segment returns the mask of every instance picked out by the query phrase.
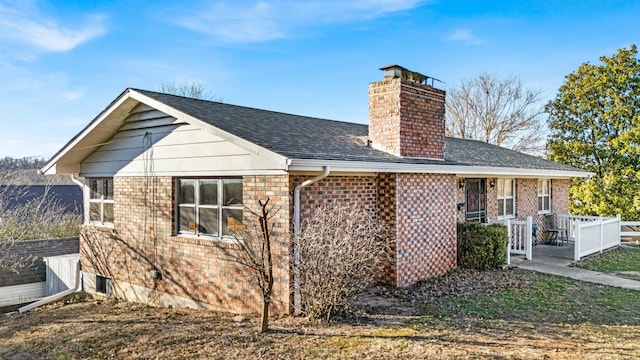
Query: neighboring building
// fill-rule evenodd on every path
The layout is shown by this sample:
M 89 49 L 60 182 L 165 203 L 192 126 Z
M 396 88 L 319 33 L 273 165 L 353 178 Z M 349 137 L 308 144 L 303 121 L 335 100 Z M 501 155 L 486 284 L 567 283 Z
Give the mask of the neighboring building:
M 83 193 L 81 188 L 77 185 L 0 185 L 1 204 L 2 208 L 10 210 L 35 201 L 38 201 L 46 197 L 46 203 L 55 206 L 65 212 L 68 213 L 82 214 L 83 208 Z
M 395 65 L 384 68 L 384 80 L 369 85 L 370 126 L 293 115 L 128 88 L 66 145 L 42 168 L 46 174 L 67 173 L 85 177 L 85 223 L 81 232 L 81 259 L 86 291 L 108 293 L 130 300 L 165 305 L 221 309 L 238 312 L 259 311 L 260 297 L 242 266 L 225 260 L 230 252 L 238 251 L 228 236 L 252 219 L 243 207 L 256 208 L 258 200 L 268 198 L 280 208 L 275 219 L 273 312 L 288 313 L 292 306 L 291 235 L 298 210 L 303 220 L 320 204 L 341 202 L 354 203 L 371 212 L 389 227 L 395 241 L 395 263 L 386 274 L 386 282 L 405 287 L 425 278 L 443 274 L 456 266 L 456 221 L 522 218 L 552 212 L 567 213 L 569 178 L 590 175 L 584 171 L 473 140 L 445 138 L 445 91 L 424 84 L 426 77 Z

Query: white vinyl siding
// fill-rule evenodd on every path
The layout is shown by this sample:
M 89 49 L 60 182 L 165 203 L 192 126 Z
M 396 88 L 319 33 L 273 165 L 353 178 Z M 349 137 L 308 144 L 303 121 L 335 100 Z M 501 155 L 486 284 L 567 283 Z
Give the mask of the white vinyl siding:
M 497 179 L 497 190 L 498 212 L 498 219 L 511 218 L 515 217 L 515 206 L 516 202 L 515 189 L 515 179 Z
M 83 176 L 205 176 L 213 171 L 221 175 L 236 176 L 244 173 L 255 173 L 255 169 L 274 172 L 278 170 L 271 160 L 263 156 L 264 153 L 256 153 L 235 144 L 200 127 L 180 120 L 148 106 L 141 104 L 136 106 L 112 138 L 101 146 L 92 154 L 82 161 L 80 171 Z

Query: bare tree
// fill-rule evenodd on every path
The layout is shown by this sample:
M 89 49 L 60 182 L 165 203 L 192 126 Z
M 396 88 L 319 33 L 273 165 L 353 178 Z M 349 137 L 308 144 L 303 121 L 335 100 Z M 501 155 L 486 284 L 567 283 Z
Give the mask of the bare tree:
M 448 90 L 446 106 L 446 135 L 454 137 L 478 140 L 519 151 L 535 154 L 540 154 L 544 146 L 543 109 L 541 104 L 540 91 L 525 88 L 519 78 L 513 75 L 500 80 L 494 75 L 483 73 L 475 78 L 464 80 L 456 87 Z
M 159 89 L 160 92 L 176 95 L 193 98 L 212 101 L 223 102 L 223 98 L 217 95 L 207 88 L 205 84 L 197 82 L 183 82 L 179 83 L 171 82 L 169 83 L 162 83 Z
M 16 258 L 11 256 L 10 250 L 17 241 L 77 236 L 79 232 L 79 227 L 82 222 L 82 217 L 78 214 L 69 213 L 49 195 L 50 186 L 46 186 L 43 195 L 30 200 L 23 200 L 27 197 L 26 186 L 2 186 L 0 190 L 0 270 L 8 270 L 17 272 L 19 269 L 27 267 L 37 259 L 31 258 Z M 10 205 L 16 202 L 20 205 Z M 0 176 L 0 183 L 2 183 L 2 176 Z
M 296 244 L 301 254 L 301 259 L 299 267 L 301 278 L 300 287 L 303 310 L 309 318 L 328 320 L 336 314 L 347 310 L 361 291 L 375 282 L 390 263 L 391 246 L 384 227 L 366 211 L 358 207 L 340 204 L 331 207 L 327 206 L 319 207 L 305 223 Z
M 274 280 L 273 277 L 273 266 L 271 248 L 271 240 L 272 226 L 270 227 L 270 220 L 278 213 L 273 207 L 268 205 L 270 200 L 268 197 L 265 201 L 259 200 L 260 211 L 256 211 L 248 209 L 252 215 L 256 217 L 259 224 L 259 229 L 250 226 L 242 232 L 242 237 L 234 236 L 235 242 L 240 247 L 240 254 L 226 253 L 233 261 L 246 267 L 250 270 L 252 278 L 259 287 L 261 292 L 263 303 L 260 333 L 264 333 L 269 331 L 269 308 L 271 301 Z

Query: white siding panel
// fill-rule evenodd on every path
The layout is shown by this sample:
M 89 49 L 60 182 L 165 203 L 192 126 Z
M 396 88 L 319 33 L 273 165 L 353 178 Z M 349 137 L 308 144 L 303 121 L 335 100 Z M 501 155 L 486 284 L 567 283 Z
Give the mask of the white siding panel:
M 129 124 L 125 124 L 126 129 L 122 129 L 81 163 L 81 175 L 86 176 L 147 176 L 152 168 L 155 175 L 189 175 L 246 173 L 251 169 L 266 170 L 281 170 L 264 158 L 209 132 L 189 124 L 170 124 L 147 128 L 129 129 Z M 142 124 L 157 120 L 143 120 L 134 124 Z M 149 138 L 151 142 L 151 148 L 147 148 Z
M 0 307 L 20 304 L 36 300 L 46 296 L 46 282 L 37 282 L 39 283 L 34 283 L 10 286 L 0 287 Z

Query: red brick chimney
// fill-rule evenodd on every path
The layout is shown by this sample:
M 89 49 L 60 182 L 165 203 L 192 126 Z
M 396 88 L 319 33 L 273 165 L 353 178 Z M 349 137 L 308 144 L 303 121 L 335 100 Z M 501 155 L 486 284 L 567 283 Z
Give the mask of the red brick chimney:
M 445 133 L 445 91 L 426 84 L 428 77 L 396 65 L 390 65 L 379 69 L 384 71 L 384 79 L 378 82 L 374 82 L 369 85 L 369 139 L 373 147 L 398 156 L 407 157 L 439 159 L 444 159 Z

